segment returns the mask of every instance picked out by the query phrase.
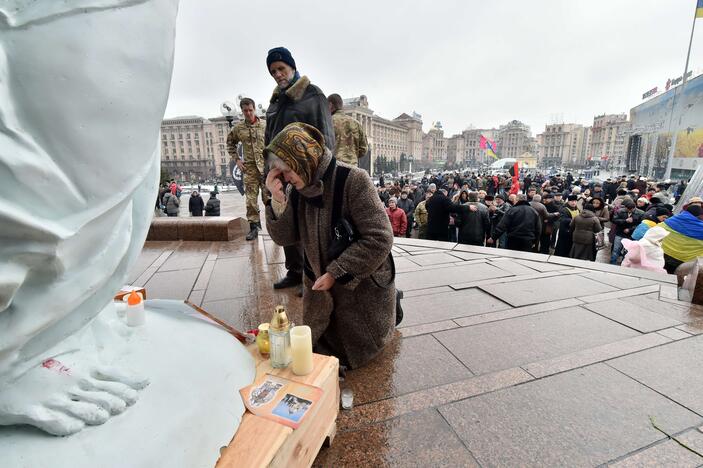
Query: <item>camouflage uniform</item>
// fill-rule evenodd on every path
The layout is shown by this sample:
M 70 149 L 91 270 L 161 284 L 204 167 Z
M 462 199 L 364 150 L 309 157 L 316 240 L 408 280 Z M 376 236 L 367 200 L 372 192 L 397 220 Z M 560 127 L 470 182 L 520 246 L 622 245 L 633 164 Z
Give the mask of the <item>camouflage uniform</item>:
M 263 177 L 264 171 L 264 159 L 263 155 L 264 143 L 265 124 L 262 120 L 257 118 L 256 122 L 251 124 L 245 120 L 236 124 L 230 132 L 227 138 L 227 150 L 231 158 L 237 159 L 237 144 L 241 142 L 243 147 L 244 172 L 243 177 L 246 200 L 246 212 L 247 220 L 251 223 L 260 223 L 260 219 L 257 199 L 260 189 L 262 200 L 265 204 L 269 197 L 268 192 L 265 188 Z
M 336 159 L 358 167 L 358 160 L 366 155 L 368 147 L 366 136 L 360 124 L 352 118 L 343 114 L 341 111 L 336 111 L 332 117 L 336 140 L 335 155 Z

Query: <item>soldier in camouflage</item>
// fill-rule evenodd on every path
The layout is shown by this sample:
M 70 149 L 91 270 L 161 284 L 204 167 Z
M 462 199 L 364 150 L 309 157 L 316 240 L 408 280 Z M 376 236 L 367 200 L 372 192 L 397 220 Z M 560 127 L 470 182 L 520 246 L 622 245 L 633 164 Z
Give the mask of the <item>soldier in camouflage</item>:
M 240 102 L 240 107 L 244 116 L 244 121 L 240 122 L 233 127 L 227 138 L 227 150 L 231 158 L 234 159 L 243 174 L 246 200 L 246 215 L 250 225 L 250 231 L 246 237 L 248 241 L 256 238 L 261 227 L 257 199 L 260 191 L 263 204 L 268 201 L 269 196 L 264 184 L 264 159 L 263 154 L 264 144 L 265 124 L 255 115 L 255 102 L 249 98 L 243 98 Z M 242 143 L 243 155 L 243 161 L 238 157 L 237 148 L 238 143 Z
M 337 94 L 331 94 L 328 98 L 329 105 L 334 127 L 334 131 L 336 139 L 335 154 L 335 159 L 358 167 L 358 160 L 366 155 L 368 148 L 367 138 L 360 124 L 352 118 L 343 114 L 341 110 L 343 106 L 343 102 L 341 96 Z

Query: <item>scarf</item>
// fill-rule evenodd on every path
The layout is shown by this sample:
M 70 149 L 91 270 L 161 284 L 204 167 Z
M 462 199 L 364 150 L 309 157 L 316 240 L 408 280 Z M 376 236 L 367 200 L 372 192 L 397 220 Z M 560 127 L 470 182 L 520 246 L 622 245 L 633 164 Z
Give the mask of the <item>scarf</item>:
M 324 189 L 323 180 L 332 160 L 331 152 L 324 147 L 322 134 L 314 127 L 304 123 L 296 122 L 288 125 L 280 132 L 274 138 L 266 148 L 265 153 L 272 153 L 280 159 L 294 172 L 301 178 L 305 185 L 302 189 L 298 189 L 298 193 L 310 203 L 316 206 L 321 206 L 322 196 Z

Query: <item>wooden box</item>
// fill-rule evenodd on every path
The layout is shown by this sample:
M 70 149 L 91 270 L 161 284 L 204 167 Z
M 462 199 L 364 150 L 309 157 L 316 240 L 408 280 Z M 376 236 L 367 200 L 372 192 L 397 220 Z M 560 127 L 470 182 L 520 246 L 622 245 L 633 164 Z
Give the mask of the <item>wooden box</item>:
M 255 382 L 260 383 L 269 374 L 319 387 L 324 391 L 317 407 L 307 417 L 298 429 L 293 429 L 246 412 L 234 437 L 228 446 L 222 450 L 221 456 L 216 466 L 222 468 L 267 467 L 310 467 L 326 439 L 331 443 L 336 430 L 336 420 L 339 409 L 339 388 L 338 373 L 339 363 L 337 358 L 315 354 L 313 356 L 314 369 L 308 376 L 295 376 L 290 369 L 272 369 L 269 360 L 264 360 L 259 354 L 255 345 L 250 345 L 249 349 L 256 361 L 257 365 Z

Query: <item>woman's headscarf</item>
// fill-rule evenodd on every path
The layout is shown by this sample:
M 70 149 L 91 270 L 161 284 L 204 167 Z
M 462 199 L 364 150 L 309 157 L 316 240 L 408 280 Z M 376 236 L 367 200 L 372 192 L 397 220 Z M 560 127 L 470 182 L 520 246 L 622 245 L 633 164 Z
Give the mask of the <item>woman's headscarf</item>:
M 265 154 L 270 153 L 278 157 L 294 172 L 302 179 L 306 187 L 315 183 L 317 178 L 317 170 L 324 153 L 324 137 L 316 128 L 308 124 L 296 122 L 288 125 L 274 137 L 265 150 Z

